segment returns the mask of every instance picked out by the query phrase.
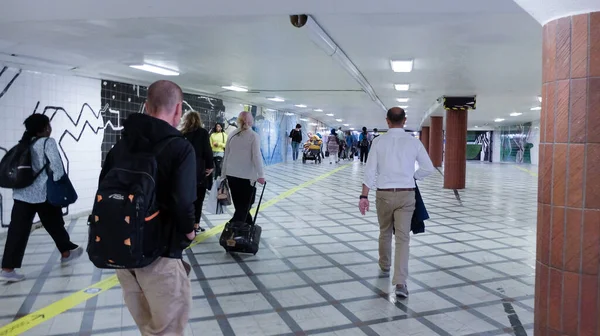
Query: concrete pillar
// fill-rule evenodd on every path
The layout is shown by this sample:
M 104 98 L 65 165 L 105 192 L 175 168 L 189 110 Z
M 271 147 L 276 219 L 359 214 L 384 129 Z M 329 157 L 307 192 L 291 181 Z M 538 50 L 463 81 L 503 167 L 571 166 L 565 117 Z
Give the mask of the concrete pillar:
M 464 189 L 466 178 L 466 153 L 467 131 L 467 125 L 468 111 L 447 110 L 446 115 L 446 131 L 445 136 L 446 140 L 445 147 L 444 170 L 444 188 L 449 189 Z
M 535 335 L 598 335 L 600 331 L 599 289 L 600 285 L 600 22 L 600 10 L 592 13 L 564 17 L 547 22 L 543 28 L 543 69 L 542 106 L 540 131 L 536 275 L 535 298 Z M 599 8 L 600 2 L 593 2 Z M 570 4 L 565 0 L 563 6 Z
M 444 138 L 443 129 L 443 117 L 431 117 L 430 122 L 429 150 L 429 154 L 432 161 L 434 167 L 438 168 L 442 167 L 443 155 L 443 142 Z
M 430 127 L 426 126 L 423 126 L 421 131 L 420 138 L 421 141 L 423 145 L 429 154 L 429 145 L 430 131 Z

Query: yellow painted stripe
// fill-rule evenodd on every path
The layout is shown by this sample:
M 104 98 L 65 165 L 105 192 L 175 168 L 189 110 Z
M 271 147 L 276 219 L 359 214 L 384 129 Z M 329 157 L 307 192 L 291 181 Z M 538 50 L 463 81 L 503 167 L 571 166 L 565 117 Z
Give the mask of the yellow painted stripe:
M 527 173 L 531 175 L 531 176 L 538 177 L 538 173 L 535 172 L 525 168 L 517 166 L 514 167 L 516 168 Z
M 117 277 L 114 275 L 83 289 L 49 305 L 23 317 L 0 328 L 0 336 L 9 336 L 18 335 L 68 310 L 73 308 L 119 284 Z M 349 165 L 343 165 L 312 180 L 306 182 L 294 187 L 270 200 L 265 202 L 261 207 L 263 210 L 292 195 L 300 190 L 316 183 L 330 176 L 347 167 Z M 197 236 L 196 238 L 188 248 L 192 248 L 209 238 L 221 233 L 226 223 L 222 223 Z M 256 214 L 256 207 L 251 212 Z

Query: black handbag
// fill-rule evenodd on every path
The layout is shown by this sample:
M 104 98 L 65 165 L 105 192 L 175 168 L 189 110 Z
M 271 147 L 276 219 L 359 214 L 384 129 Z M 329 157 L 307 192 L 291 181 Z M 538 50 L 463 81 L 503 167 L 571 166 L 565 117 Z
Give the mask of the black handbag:
M 64 175 L 58 180 L 54 182 L 53 173 L 49 167 L 49 160 L 46 156 L 47 163 L 46 169 L 48 177 L 47 184 L 47 202 L 55 206 L 64 207 L 68 206 L 76 202 L 78 198 L 77 193 L 73 185 L 68 176 L 63 163 L 63 169 Z M 61 162 L 62 165 L 62 159 Z

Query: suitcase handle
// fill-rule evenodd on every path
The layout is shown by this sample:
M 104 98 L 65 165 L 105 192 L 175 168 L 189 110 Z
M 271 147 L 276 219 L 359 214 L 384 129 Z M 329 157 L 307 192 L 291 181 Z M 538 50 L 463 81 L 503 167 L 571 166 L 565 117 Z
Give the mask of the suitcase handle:
M 261 203 L 263 198 L 264 192 L 266 188 L 266 180 L 265 183 L 262 188 L 261 194 L 259 200 L 256 210 L 252 225 L 255 225 L 259 212 Z M 254 184 L 254 188 L 256 189 L 256 181 Z M 252 198 L 254 198 L 255 197 L 250 197 L 252 202 Z M 252 205 L 253 204 L 250 204 L 250 209 Z

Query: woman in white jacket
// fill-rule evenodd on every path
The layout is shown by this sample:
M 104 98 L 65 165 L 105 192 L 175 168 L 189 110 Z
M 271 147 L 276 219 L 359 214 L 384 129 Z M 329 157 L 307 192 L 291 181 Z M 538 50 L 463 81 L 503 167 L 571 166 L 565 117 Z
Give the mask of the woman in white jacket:
M 265 184 L 262 155 L 260 149 L 260 138 L 258 134 L 252 130 L 253 118 L 251 112 L 241 112 L 238 117 L 237 124 L 239 128 L 230 135 L 226 146 L 222 171 L 222 176 L 226 177 L 228 182 L 235 211 L 233 216 L 232 221 L 245 222 L 252 225 L 252 217 L 250 214 L 251 207 L 254 202 L 255 189 L 254 184 L 255 181 L 261 184 Z

